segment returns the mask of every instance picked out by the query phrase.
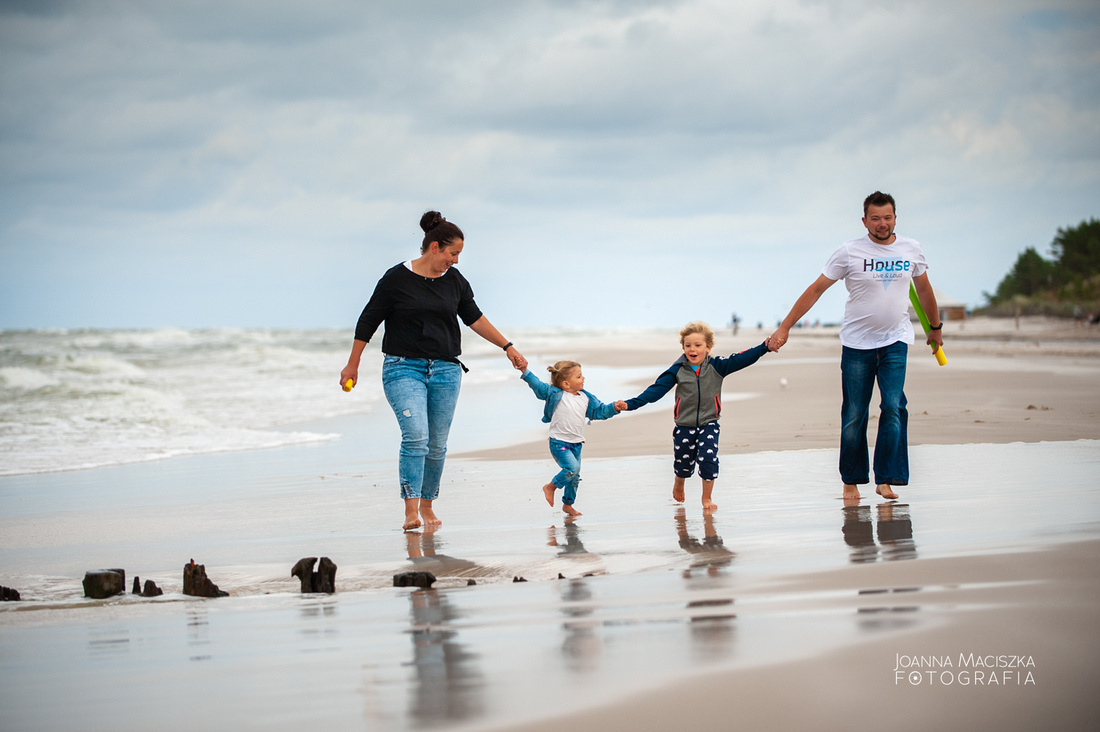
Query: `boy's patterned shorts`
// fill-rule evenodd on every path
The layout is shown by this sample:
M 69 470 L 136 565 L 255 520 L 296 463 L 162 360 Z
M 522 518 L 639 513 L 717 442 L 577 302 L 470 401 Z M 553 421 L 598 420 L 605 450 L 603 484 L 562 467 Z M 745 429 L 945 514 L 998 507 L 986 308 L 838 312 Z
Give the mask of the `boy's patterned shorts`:
M 682 479 L 693 476 L 696 462 L 699 466 L 699 477 L 704 480 L 714 480 L 718 477 L 719 467 L 718 454 L 719 432 L 719 423 L 715 421 L 696 428 L 676 426 L 673 433 L 674 451 L 674 474 Z

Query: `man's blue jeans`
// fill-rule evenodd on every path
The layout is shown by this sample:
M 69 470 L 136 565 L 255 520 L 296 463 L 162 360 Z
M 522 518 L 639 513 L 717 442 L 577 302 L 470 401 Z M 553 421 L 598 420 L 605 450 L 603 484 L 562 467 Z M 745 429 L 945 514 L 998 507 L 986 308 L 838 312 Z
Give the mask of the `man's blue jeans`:
M 907 442 L 907 401 L 903 391 L 909 345 L 902 341 L 877 349 L 863 350 L 843 347 L 841 366 L 843 399 L 842 406 L 842 429 L 840 455 L 840 473 L 844 484 L 858 485 L 869 483 L 867 428 L 869 408 L 873 387 L 877 380 L 881 399 L 873 465 L 876 485 L 908 485 L 909 472 Z
M 557 465 L 563 469 L 552 478 L 552 483 L 558 488 L 563 489 L 562 503 L 566 505 L 572 505 L 575 501 L 580 478 L 580 470 L 582 443 L 572 443 L 550 438 L 549 445 L 551 454 Z
M 460 389 L 462 376 L 461 366 L 455 362 L 409 358 L 386 355 L 383 362 L 382 381 L 386 397 L 398 421 L 402 435 L 399 457 L 399 476 L 402 499 L 419 498 L 431 501 L 437 497 L 444 464 L 448 436 Z

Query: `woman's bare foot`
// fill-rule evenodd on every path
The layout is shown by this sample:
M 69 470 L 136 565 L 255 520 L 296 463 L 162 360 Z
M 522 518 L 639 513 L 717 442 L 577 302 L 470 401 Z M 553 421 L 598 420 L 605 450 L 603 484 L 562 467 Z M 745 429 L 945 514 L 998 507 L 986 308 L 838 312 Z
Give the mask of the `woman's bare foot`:
M 420 501 L 419 512 L 420 518 L 423 519 L 424 524 L 428 526 L 440 526 L 443 522 L 434 513 L 432 506 L 432 501 L 422 500 Z
M 421 522 L 419 517 L 420 499 L 416 498 L 408 498 L 404 499 L 405 507 L 405 516 L 403 526 L 403 531 L 409 531 L 421 527 Z
M 685 493 L 684 488 L 685 484 L 684 479 L 678 477 L 675 478 L 672 493 L 673 499 L 679 503 L 683 503 L 685 499 Z
M 876 493 L 888 500 L 893 500 L 899 497 L 892 489 L 890 485 L 886 484 L 881 484 L 876 487 Z
M 552 482 L 543 486 L 542 489 L 546 500 L 549 505 L 552 506 L 554 505 L 554 494 L 556 486 Z
M 563 504 L 563 512 L 571 516 L 580 516 L 583 514 L 578 511 L 570 504 Z

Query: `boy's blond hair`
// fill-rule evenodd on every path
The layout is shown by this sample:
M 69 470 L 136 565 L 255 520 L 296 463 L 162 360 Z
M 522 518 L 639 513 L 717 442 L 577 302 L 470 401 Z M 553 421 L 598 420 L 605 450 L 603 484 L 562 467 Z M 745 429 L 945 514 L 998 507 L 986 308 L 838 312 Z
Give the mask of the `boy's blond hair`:
M 692 334 L 700 334 L 704 336 L 707 347 L 712 349 L 715 341 L 714 332 L 708 324 L 702 321 L 692 321 L 685 326 L 680 332 L 680 342 L 683 347 L 685 337 Z
M 551 382 L 554 387 L 558 388 L 562 388 L 561 384 L 564 380 L 569 378 L 573 370 L 582 366 L 578 363 L 570 360 L 557 361 L 553 366 L 548 366 L 547 370 L 551 375 Z

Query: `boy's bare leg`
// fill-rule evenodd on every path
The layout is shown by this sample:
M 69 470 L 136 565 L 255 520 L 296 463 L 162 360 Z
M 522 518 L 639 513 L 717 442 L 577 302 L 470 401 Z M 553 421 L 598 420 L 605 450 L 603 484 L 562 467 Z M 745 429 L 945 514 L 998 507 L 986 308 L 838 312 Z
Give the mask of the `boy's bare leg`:
M 554 505 L 554 494 L 556 486 L 551 482 L 542 487 L 543 492 L 546 500 L 549 505 L 552 506 Z
M 899 497 L 892 489 L 890 485 L 886 484 L 881 484 L 876 487 L 876 493 L 886 499 L 891 500 L 896 499 Z
M 438 526 L 442 524 L 442 521 L 434 513 L 432 506 L 433 501 L 421 499 L 419 509 L 420 516 L 423 520 L 425 525 L 430 526 Z
M 683 503 L 685 499 L 685 479 L 678 476 L 674 478 L 674 484 L 672 494 L 675 501 Z
M 583 514 L 578 511 L 570 504 L 563 504 L 563 512 L 571 516 L 580 516 Z
M 420 528 L 421 522 L 419 516 L 419 510 L 421 502 L 419 498 L 404 498 L 405 508 L 405 515 L 403 527 L 404 531 Z
M 714 480 L 704 480 L 702 483 L 702 504 L 704 513 L 711 513 L 717 510 L 717 504 L 714 503 L 712 499 L 712 492 L 714 484 Z

